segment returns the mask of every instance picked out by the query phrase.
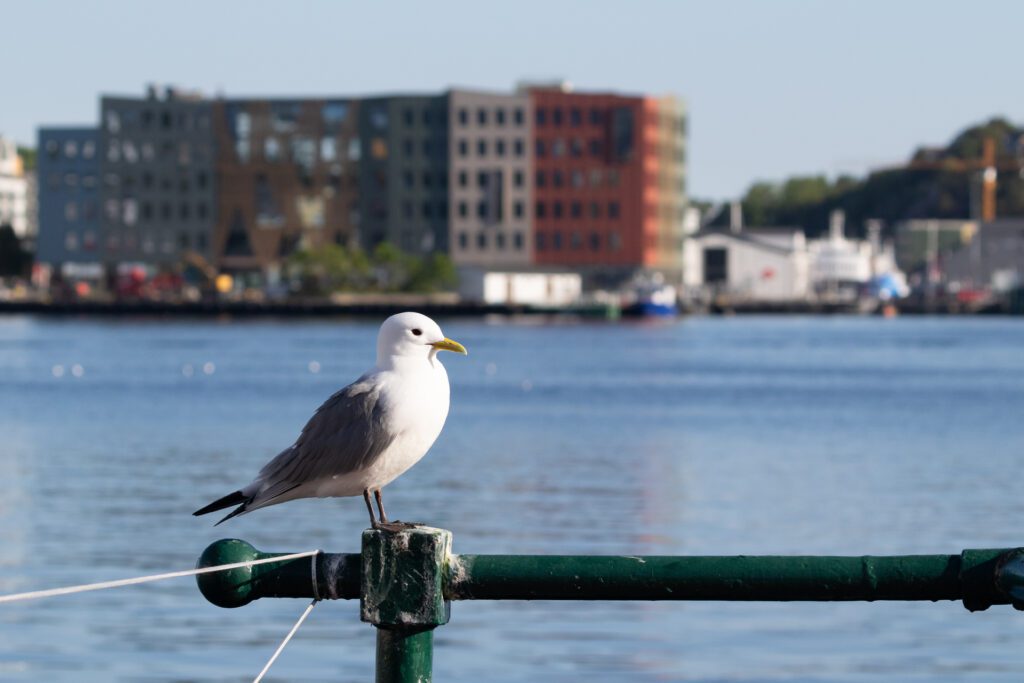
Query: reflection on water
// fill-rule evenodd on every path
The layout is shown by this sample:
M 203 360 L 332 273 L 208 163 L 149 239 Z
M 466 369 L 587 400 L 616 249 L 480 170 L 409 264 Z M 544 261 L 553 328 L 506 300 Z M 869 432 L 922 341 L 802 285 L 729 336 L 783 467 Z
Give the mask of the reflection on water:
M 467 343 L 471 356 L 446 358 L 454 392 L 450 421 L 431 455 L 388 489 L 392 514 L 454 530 L 456 552 L 681 554 L 957 552 L 965 547 L 1017 546 L 1021 501 L 1013 478 L 1024 441 L 1019 415 L 1024 405 L 1024 324 L 1016 320 L 743 318 L 694 319 L 671 325 L 551 325 L 449 321 L 445 333 Z M 205 544 L 224 536 L 242 537 L 267 550 L 356 550 L 366 511 L 357 499 L 301 501 L 244 516 L 216 529 L 188 513 L 245 481 L 292 438 L 319 402 L 370 364 L 376 325 L 346 322 L 98 322 L 7 318 L 0 321 L 0 593 L 190 567 Z M 451 623 L 437 631 L 437 680 L 705 680 L 763 681 L 1020 680 L 1019 616 L 1004 608 L 971 615 L 955 604 L 919 604 L 456 603 Z M 208 606 L 188 579 L 0 608 L 0 679 L 19 681 L 237 681 L 252 677 L 304 607 L 300 600 L 262 601 L 235 611 Z M 372 673 L 373 635 L 351 603 L 331 603 L 316 610 L 274 668 L 278 680 L 365 681 Z

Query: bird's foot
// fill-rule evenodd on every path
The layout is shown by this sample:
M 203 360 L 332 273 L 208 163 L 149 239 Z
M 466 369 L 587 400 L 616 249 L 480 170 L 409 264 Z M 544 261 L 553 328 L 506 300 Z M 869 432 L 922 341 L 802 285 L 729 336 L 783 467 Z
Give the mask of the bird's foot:
M 372 527 L 376 530 L 388 531 L 392 533 L 416 528 L 418 525 L 414 523 L 409 523 L 396 520 L 397 521 L 385 522 L 375 522 Z

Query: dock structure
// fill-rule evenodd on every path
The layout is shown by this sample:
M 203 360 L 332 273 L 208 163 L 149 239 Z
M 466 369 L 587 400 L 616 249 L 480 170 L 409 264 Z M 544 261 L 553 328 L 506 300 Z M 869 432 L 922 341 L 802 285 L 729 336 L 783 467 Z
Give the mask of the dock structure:
M 643 600 L 710 601 L 921 601 L 960 600 L 971 613 L 997 605 L 1009 605 L 1024 611 L 1024 548 L 967 550 L 951 555 L 853 556 L 595 556 L 564 555 L 453 555 L 451 531 L 419 526 L 398 531 L 364 530 L 360 554 L 327 553 L 196 576 L 200 591 L 213 604 L 227 608 L 240 607 L 260 598 L 360 599 L 361 619 L 377 627 L 376 680 L 383 683 L 431 680 L 434 629 L 449 622 L 452 600 Z M 268 559 L 285 553 L 263 553 L 241 539 L 224 539 L 211 544 L 199 558 L 198 567 Z

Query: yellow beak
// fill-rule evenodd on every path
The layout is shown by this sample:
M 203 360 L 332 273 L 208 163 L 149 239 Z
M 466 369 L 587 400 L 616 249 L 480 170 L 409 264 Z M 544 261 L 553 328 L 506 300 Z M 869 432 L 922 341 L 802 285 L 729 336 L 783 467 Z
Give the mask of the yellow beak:
M 433 348 L 440 350 L 446 350 L 468 355 L 468 353 L 464 346 L 453 340 L 446 338 L 441 341 L 430 344 Z

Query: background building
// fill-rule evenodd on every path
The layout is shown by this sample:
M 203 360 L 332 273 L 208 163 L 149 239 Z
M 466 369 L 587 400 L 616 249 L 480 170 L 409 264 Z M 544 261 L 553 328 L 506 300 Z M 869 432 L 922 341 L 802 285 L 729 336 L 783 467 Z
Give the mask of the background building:
M 621 278 L 643 269 L 660 269 L 677 280 L 681 269 L 683 212 L 685 208 L 685 116 L 674 100 L 592 93 L 576 93 L 560 87 L 529 90 L 534 109 L 535 196 L 534 221 L 536 263 L 589 268 L 592 272 Z
M 451 164 L 449 179 L 451 190 L 450 252 L 456 265 L 504 268 L 522 268 L 531 264 L 530 214 L 531 190 L 531 152 L 530 99 L 527 94 L 507 95 L 454 90 L 449 95 L 450 118 L 449 149 Z
M 411 254 L 447 253 L 459 268 L 508 272 L 569 269 L 585 272 L 591 283 L 618 285 L 639 272 L 658 270 L 678 280 L 682 257 L 682 227 L 685 204 L 685 115 L 673 99 L 573 93 L 561 88 L 526 88 L 513 93 L 489 93 L 458 89 L 436 94 L 403 94 L 363 98 L 206 98 L 186 90 L 149 88 L 144 98 L 102 96 L 99 132 L 82 129 L 44 129 L 40 143 L 79 148 L 87 142 L 95 152 L 89 160 L 60 153 L 49 157 L 41 194 L 43 261 L 62 262 L 85 256 L 110 268 L 144 265 L 151 271 L 198 264 L 237 275 L 253 286 L 277 280 L 282 263 L 296 250 L 334 244 L 372 251 L 385 242 Z M 65 176 L 88 177 L 93 185 L 72 191 Z M 68 205 L 89 207 L 88 218 Z M 51 185 L 53 173 L 66 179 Z
M 74 128 L 41 128 L 38 135 L 37 170 L 39 184 L 37 261 L 54 266 L 66 266 L 70 264 L 100 264 L 103 260 L 101 237 L 102 233 L 100 184 L 101 178 L 99 132 L 96 128 L 78 127 Z
M 448 161 L 448 104 L 444 95 L 401 95 L 364 100 L 360 118 L 360 137 L 362 150 L 359 242 L 370 251 L 383 242 L 388 242 L 409 253 L 428 253 L 448 250 L 449 186 Z
M 145 98 L 103 97 L 101 101 L 100 149 L 101 153 L 102 248 L 103 260 L 109 264 L 143 263 L 156 266 L 178 264 L 186 253 L 210 254 L 210 238 L 214 222 L 217 197 L 214 185 L 214 149 L 211 125 L 212 104 L 197 94 L 167 88 L 161 97 L 151 86 Z
M 684 273 L 686 287 L 693 294 L 726 295 L 735 301 L 791 302 L 807 300 L 810 292 L 809 261 L 804 232 L 797 228 L 758 228 L 754 231 L 724 228 L 700 232 L 688 239 L 685 246 Z
M 899 267 L 909 273 L 927 270 L 928 266 L 935 267 L 939 253 L 955 251 L 970 243 L 978 228 L 980 222 L 972 220 L 946 219 L 910 219 L 896 224 L 894 232 L 896 237 L 896 256 Z
M 19 238 L 24 238 L 29 235 L 28 200 L 28 187 L 22 159 L 19 155 L 14 141 L 0 136 L 0 225 L 10 225 Z
M 980 224 L 979 228 L 973 232 L 966 244 L 945 250 L 939 257 L 939 266 L 941 270 L 941 278 L 946 288 L 955 292 L 967 290 L 987 290 L 997 293 L 1005 293 L 1024 286 L 1024 220 L 1017 218 L 1006 218 Z
M 348 100 L 297 100 L 235 99 L 216 101 L 213 111 L 217 187 L 216 220 L 211 249 L 212 259 L 223 271 L 258 273 L 276 269 L 279 263 L 300 247 L 315 247 L 330 243 L 345 245 L 354 244 L 358 222 L 357 186 L 360 175 L 360 151 L 357 125 L 358 105 Z

